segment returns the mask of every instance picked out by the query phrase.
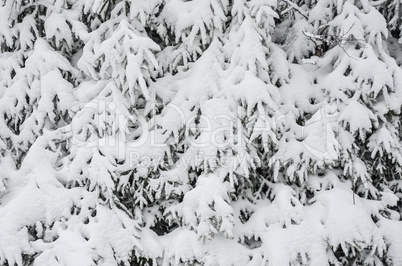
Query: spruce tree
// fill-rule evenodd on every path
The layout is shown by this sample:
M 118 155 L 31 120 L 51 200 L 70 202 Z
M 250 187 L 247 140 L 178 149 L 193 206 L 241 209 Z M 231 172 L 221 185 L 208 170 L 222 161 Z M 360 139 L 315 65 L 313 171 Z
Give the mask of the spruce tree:
M 0 0 L 0 218 L 0 265 L 402 265 L 401 181 L 402 155 L 400 126 L 402 90 L 401 10 L 399 1 L 267 0 L 46 0 L 40 1 Z

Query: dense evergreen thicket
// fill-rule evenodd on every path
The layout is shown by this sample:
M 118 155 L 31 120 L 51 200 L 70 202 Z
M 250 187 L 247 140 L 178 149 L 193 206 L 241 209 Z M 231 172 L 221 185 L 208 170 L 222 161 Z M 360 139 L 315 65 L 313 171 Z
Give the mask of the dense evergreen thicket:
M 364 0 L 0 0 L 0 265 L 342 265 L 402 265 L 402 163 L 401 120 L 402 92 L 402 2 L 398 0 L 372 1 Z

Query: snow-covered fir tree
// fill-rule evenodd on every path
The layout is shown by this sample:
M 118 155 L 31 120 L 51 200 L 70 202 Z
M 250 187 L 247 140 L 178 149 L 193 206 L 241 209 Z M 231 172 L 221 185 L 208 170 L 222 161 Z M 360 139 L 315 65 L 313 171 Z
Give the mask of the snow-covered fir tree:
M 401 1 L 333 0 L 44 0 L 0 0 L 0 265 L 402 265 L 402 137 L 401 132 L 402 82 Z

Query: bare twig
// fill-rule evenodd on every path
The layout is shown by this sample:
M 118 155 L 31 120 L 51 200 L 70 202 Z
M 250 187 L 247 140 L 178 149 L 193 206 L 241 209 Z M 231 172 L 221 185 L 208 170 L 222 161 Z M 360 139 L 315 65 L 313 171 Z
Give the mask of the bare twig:
M 350 27 L 345 33 L 341 34 L 342 33 L 336 34 L 338 33 L 332 34 L 324 34 L 324 31 L 328 28 L 328 24 L 324 26 L 324 30 L 321 30 L 321 34 L 318 34 L 306 32 L 302 32 L 309 40 L 313 42 L 316 48 L 318 47 L 317 41 L 320 41 L 328 46 L 328 47 L 332 46 L 338 46 L 344 51 L 347 56 L 357 60 L 359 59 L 354 57 L 350 56 L 344 48 L 344 44 L 345 40 L 348 43 L 352 43 L 352 41 L 347 39 L 350 37 L 345 37 L 351 30 L 354 27 L 355 23 L 353 23 Z M 357 42 L 362 41 L 356 39 Z
M 300 7 L 293 3 L 288 0 L 281 0 L 283 1 L 287 4 L 293 9 L 297 11 L 299 13 L 305 18 L 308 20 L 308 16 L 307 15 Z

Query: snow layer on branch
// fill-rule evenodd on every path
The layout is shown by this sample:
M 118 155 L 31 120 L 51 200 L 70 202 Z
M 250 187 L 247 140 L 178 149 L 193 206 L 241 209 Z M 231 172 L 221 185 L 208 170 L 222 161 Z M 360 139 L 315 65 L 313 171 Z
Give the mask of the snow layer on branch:
M 0 264 L 35 265 L 337 265 L 360 264 L 364 265 L 401 264 L 400 213 L 402 153 L 399 134 L 402 97 L 402 76 L 395 18 L 396 3 L 389 6 L 364 0 L 352 1 L 321 0 L 317 1 L 233 0 L 156 0 L 112 1 L 90 0 L 22 1 L 0 0 L 0 217 Z

